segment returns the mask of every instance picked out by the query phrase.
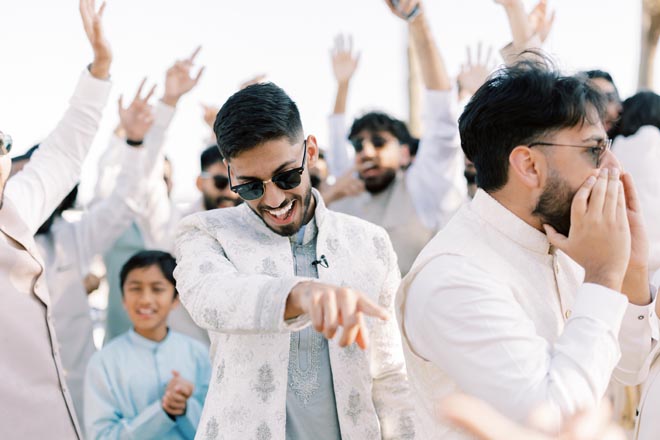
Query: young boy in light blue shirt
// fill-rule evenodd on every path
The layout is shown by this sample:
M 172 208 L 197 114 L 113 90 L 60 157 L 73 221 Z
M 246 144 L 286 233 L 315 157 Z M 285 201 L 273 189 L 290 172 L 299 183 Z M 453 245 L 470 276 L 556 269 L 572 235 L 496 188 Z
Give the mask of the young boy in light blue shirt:
M 88 439 L 182 439 L 193 440 L 207 391 L 211 371 L 207 348 L 196 340 L 168 329 L 167 318 L 169 313 L 178 303 L 173 272 L 176 262 L 169 253 L 157 251 L 143 251 L 134 255 L 123 267 L 120 274 L 124 306 L 133 325 L 132 329 L 112 341 L 92 357 L 86 372 L 84 401 L 86 433 Z

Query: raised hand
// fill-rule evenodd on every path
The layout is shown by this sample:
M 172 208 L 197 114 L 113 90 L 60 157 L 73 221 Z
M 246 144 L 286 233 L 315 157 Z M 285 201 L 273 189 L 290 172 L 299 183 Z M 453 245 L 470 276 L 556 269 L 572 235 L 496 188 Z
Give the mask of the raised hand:
M 152 125 L 154 121 L 152 106 L 149 105 L 149 100 L 152 96 L 155 90 L 155 84 L 144 97 L 141 97 L 146 80 L 144 77 L 133 100 L 127 108 L 124 108 L 123 101 L 123 94 L 119 98 L 119 110 L 120 124 L 126 134 L 126 138 L 134 142 L 141 142 Z
M 555 17 L 555 10 L 549 17 L 547 13 L 547 0 L 540 0 L 530 13 L 528 17 L 532 33 L 538 36 L 541 42 L 545 41 L 553 26 Z
M 95 5 L 95 0 L 80 0 L 79 4 L 79 8 L 85 32 L 94 52 L 94 59 L 90 67 L 90 73 L 95 77 L 99 79 L 107 79 L 109 76 L 109 71 L 112 60 L 112 53 L 110 45 L 103 32 L 102 19 L 106 4 L 107 3 L 103 2 L 97 12 Z
M 348 83 L 351 79 L 357 68 L 359 62 L 360 54 L 353 51 L 353 39 L 351 35 L 343 35 L 339 34 L 335 37 L 334 46 L 331 50 L 331 56 L 333 72 L 337 83 Z
M 345 347 L 355 342 L 364 350 L 368 345 L 368 331 L 364 318 L 364 314 L 384 320 L 390 319 L 387 311 L 373 302 L 365 295 L 355 290 L 314 282 L 301 282 L 293 288 L 287 300 L 285 319 L 289 319 L 304 314 L 308 314 L 315 329 L 329 339 L 334 337 L 339 326 L 343 326 L 343 333 L 339 341 L 340 347 Z
M 592 175 L 577 191 L 572 202 L 570 231 L 567 238 L 557 232 L 549 225 L 544 225 L 549 241 L 579 264 L 585 269 L 585 282 L 596 283 L 621 292 L 625 274 L 629 263 L 631 251 L 631 234 L 623 185 L 620 179 L 620 172 L 618 168 L 610 169 L 602 168 L 597 179 Z
M 203 109 L 203 118 L 205 123 L 213 130 L 214 125 L 217 114 L 220 109 L 213 105 L 207 105 L 202 103 L 201 105 Z
M 480 41 L 477 46 L 477 51 L 476 58 L 473 62 L 471 47 L 467 46 L 467 62 L 461 65 L 461 70 L 457 78 L 457 80 L 462 98 L 473 95 L 476 91 L 486 80 L 488 76 L 493 70 L 495 66 L 492 57 L 492 46 L 489 46 L 488 50 L 482 59 L 482 44 Z
M 183 60 L 178 60 L 166 71 L 165 90 L 162 100 L 165 104 L 172 106 L 176 106 L 180 98 L 197 85 L 204 71 L 205 67 L 201 67 L 195 76 L 192 76 L 191 71 L 194 64 L 194 60 L 201 49 L 201 45 L 194 50 L 190 57 Z

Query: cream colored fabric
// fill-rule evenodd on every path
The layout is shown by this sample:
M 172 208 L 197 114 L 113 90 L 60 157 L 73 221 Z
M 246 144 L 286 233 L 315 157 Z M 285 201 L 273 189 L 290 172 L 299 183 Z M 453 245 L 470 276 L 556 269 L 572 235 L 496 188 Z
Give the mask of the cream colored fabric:
M 2 428 L 2 439 L 80 439 L 81 436 L 70 394 L 67 388 L 51 312 L 51 303 L 44 274 L 44 265 L 38 253 L 33 237 L 36 231 L 78 181 L 83 161 L 95 135 L 110 88 L 110 82 L 94 79 L 86 70 L 82 75 L 68 110 L 52 134 L 43 142 L 26 167 L 8 181 L 0 214 L 0 330 L 0 374 L 4 379 L 0 385 L 0 424 Z
M 178 262 L 175 275 L 182 302 L 198 325 L 208 330 L 215 350 L 212 378 L 197 436 L 201 439 L 260 439 L 285 440 L 285 412 L 290 342 L 290 331 L 299 330 L 310 323 L 307 315 L 286 323 L 283 318 L 287 298 L 292 288 L 305 278 L 295 277 L 292 251 L 289 238 L 274 234 L 245 204 L 238 207 L 200 213 L 186 218 L 180 223 L 176 246 Z M 400 337 L 395 321 L 384 322 L 367 319 L 370 335 L 370 348 L 364 353 L 354 344 L 347 348 L 339 348 L 336 339 L 328 342 L 338 416 L 343 439 L 413 439 L 412 414 Z M 385 232 L 380 228 L 358 219 L 326 210 L 316 191 L 317 205 L 315 214 L 318 230 L 316 254 L 326 256 L 329 268 L 319 268 L 319 282 L 358 289 L 392 312 L 394 296 L 400 280 L 395 254 Z
M 584 271 L 566 255 L 551 248 L 544 234 L 530 226 L 480 189 L 471 204 L 463 207 L 450 222 L 427 246 L 402 284 L 397 302 L 397 314 L 403 328 L 404 348 L 412 390 L 417 402 L 418 427 L 422 438 L 462 439 L 466 437 L 441 423 L 434 412 L 434 404 L 451 392 L 462 391 L 485 400 L 508 417 L 524 422 L 532 409 L 546 403 L 556 409 L 557 418 L 597 404 L 604 395 L 613 371 L 620 380 L 635 382 L 651 347 L 651 334 L 654 321 L 653 304 L 646 306 L 631 306 L 622 294 L 595 284 L 583 284 Z

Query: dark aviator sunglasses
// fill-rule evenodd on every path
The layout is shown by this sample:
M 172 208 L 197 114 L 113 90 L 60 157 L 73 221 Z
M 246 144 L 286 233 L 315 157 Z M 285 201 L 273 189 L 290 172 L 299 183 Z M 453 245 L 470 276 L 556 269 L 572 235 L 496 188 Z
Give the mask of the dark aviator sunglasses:
M 266 184 L 271 182 L 279 188 L 283 190 L 288 190 L 293 189 L 299 186 L 302 180 L 306 159 L 306 139 L 303 143 L 303 157 L 301 166 L 293 169 L 276 174 L 269 181 L 261 181 L 257 180 L 234 186 L 231 183 L 231 170 L 228 164 L 230 189 L 239 195 L 243 200 L 255 200 L 261 198 L 264 193 Z

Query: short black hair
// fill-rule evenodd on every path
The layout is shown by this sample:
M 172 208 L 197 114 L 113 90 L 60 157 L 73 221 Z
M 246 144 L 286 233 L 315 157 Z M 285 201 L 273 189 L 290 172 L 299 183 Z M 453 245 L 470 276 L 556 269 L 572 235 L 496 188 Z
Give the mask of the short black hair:
M 214 125 L 214 129 L 221 154 L 227 161 L 243 152 L 268 141 L 286 138 L 292 143 L 300 142 L 303 133 L 301 119 L 296 103 L 278 86 L 270 82 L 251 85 L 237 92 L 228 99 L 218 113 Z
M 620 135 L 629 136 L 634 134 L 643 126 L 654 126 L 660 130 L 660 96 L 654 92 L 648 91 L 641 91 L 630 97 L 625 100 L 622 105 L 622 112 L 619 124 Z
M 176 260 L 170 253 L 156 250 L 144 250 L 136 253 L 122 266 L 120 273 L 120 285 L 122 297 L 124 294 L 124 284 L 130 272 L 136 269 L 146 268 L 152 266 L 157 266 L 161 271 L 165 278 L 175 287 L 174 292 L 174 299 L 178 294 L 176 287 L 176 282 L 173 273 L 176 266 Z
M 369 112 L 354 120 L 349 132 L 348 139 L 354 139 L 360 132 L 365 130 L 373 134 L 379 131 L 385 131 L 390 133 L 402 144 L 408 144 L 411 136 L 405 123 L 383 112 Z
M 200 163 L 201 171 L 205 171 L 211 166 L 219 162 L 223 162 L 223 158 L 219 149 L 217 145 L 215 144 L 206 148 L 201 154 L 200 159 Z
M 496 191 L 507 183 L 510 153 L 516 146 L 529 144 L 560 129 L 574 127 L 586 122 L 595 123 L 605 115 L 605 98 L 584 75 L 565 76 L 558 72 L 547 58 L 542 57 L 536 60 L 525 60 L 496 72 L 479 88 L 468 103 L 459 119 L 459 128 L 462 148 L 467 158 L 475 164 L 478 186 L 488 192 Z

